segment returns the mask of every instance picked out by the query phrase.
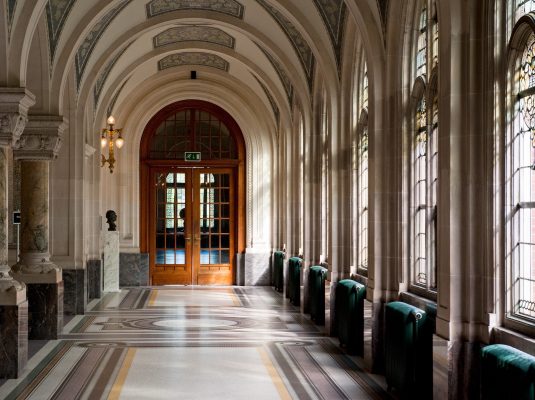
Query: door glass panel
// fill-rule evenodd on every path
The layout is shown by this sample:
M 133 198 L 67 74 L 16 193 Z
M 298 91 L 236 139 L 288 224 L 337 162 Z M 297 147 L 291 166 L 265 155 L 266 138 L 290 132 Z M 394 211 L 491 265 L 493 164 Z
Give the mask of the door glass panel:
M 156 264 L 175 265 L 185 263 L 185 236 L 184 227 L 186 191 L 184 173 L 157 173 L 155 181 L 156 198 L 157 202 L 156 207 Z
M 221 233 L 228 233 L 230 219 L 222 219 L 222 217 L 229 218 L 231 213 L 230 204 L 221 204 L 227 203 L 230 196 L 230 174 L 226 173 L 202 173 L 199 175 L 200 183 L 199 203 L 200 218 L 201 252 L 200 263 L 212 265 L 229 263 L 228 251 L 222 253 L 221 249 L 229 249 L 228 239 L 221 238 Z

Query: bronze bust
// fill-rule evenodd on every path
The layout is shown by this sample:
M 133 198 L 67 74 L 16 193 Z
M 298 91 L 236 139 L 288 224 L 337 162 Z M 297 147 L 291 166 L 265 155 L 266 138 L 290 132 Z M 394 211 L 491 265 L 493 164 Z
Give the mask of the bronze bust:
M 109 224 L 108 231 L 116 231 L 116 224 L 117 216 L 116 212 L 112 210 L 108 210 L 106 213 L 107 222 L 108 226 Z

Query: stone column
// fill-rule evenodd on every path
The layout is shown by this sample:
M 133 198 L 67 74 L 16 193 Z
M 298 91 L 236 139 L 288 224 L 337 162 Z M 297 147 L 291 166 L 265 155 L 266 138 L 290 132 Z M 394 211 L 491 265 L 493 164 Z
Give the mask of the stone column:
M 17 141 L 22 133 L 26 124 L 28 108 L 35 103 L 34 95 L 22 88 L 0 88 L 0 378 L 4 379 L 13 378 L 18 378 L 27 362 L 28 339 L 27 335 L 28 317 L 28 307 L 25 284 L 13 279 L 8 263 L 8 166 L 7 155 L 13 143 Z
M 63 118 L 58 116 L 30 116 L 25 132 L 19 142 L 15 145 L 14 158 L 21 161 L 21 247 L 20 260 L 13 268 L 13 276 L 27 285 L 29 308 L 29 338 L 44 340 L 57 338 L 63 327 L 63 282 L 61 269 L 50 261 L 49 244 L 49 161 L 56 158 L 61 144 L 61 138 L 65 125 Z

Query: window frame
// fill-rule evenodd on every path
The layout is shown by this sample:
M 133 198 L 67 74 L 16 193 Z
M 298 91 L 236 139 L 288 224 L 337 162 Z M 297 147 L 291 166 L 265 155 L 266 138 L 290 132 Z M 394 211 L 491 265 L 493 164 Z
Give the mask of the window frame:
M 529 96 L 535 96 L 535 85 L 523 90 L 519 89 L 520 81 L 516 77 L 521 64 L 525 48 L 531 35 L 535 35 L 535 13 L 529 13 L 519 18 L 515 24 L 508 42 L 506 82 L 506 117 L 504 133 L 498 145 L 502 153 L 500 157 L 502 163 L 501 172 L 499 178 L 503 184 L 502 203 L 503 210 L 501 239 L 503 244 L 502 264 L 503 270 L 498 297 L 503 299 L 503 306 L 501 310 L 504 327 L 516 331 L 535 337 L 535 317 L 523 317 L 513 311 L 517 300 L 514 293 L 513 282 L 514 271 L 520 267 L 516 262 L 515 249 L 519 243 L 520 237 L 513 231 L 518 228 L 515 219 L 520 210 L 527 209 L 535 210 L 535 195 L 533 191 L 529 202 L 514 199 L 520 195 L 515 190 L 516 161 L 515 156 L 518 137 L 522 133 L 516 129 L 519 110 L 518 101 Z M 531 172 L 532 190 L 535 178 L 535 172 Z M 531 158 L 535 157 L 535 147 L 532 143 Z M 529 229 L 533 232 L 535 225 L 533 221 Z M 521 165 L 519 169 L 527 167 Z M 535 298 L 535 292 L 531 298 Z

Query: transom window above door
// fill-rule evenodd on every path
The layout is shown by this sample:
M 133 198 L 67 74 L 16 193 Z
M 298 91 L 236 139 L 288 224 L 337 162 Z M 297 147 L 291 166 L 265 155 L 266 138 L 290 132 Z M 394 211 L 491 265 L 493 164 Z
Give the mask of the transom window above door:
M 149 159 L 184 159 L 184 152 L 201 152 L 202 160 L 214 160 L 237 159 L 237 152 L 235 142 L 226 123 L 214 115 L 206 111 L 192 108 L 181 110 L 169 116 L 157 127 L 149 149 Z

